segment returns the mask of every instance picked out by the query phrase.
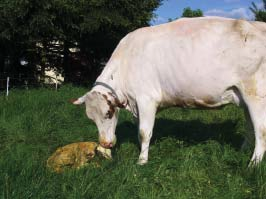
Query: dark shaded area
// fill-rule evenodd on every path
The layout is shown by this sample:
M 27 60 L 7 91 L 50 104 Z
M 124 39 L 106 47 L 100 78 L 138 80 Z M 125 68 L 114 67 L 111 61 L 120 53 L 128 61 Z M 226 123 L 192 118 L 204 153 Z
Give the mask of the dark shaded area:
M 140 27 L 149 26 L 149 22 L 154 16 L 153 11 L 161 5 L 162 0 L 147 0 L 143 1 L 139 0 L 132 1 L 128 0 L 123 0 L 109 1 L 105 0 L 97 1 L 81 1 L 59 0 L 55 1 L 49 0 L 28 1 L 14 0 L 0 0 L 0 79 L 6 79 L 6 77 L 11 77 L 19 80 L 15 82 L 18 85 L 24 82 L 18 81 L 22 78 L 30 80 L 34 83 L 44 81 L 46 70 L 54 70 L 57 74 L 61 74 L 65 77 L 65 82 L 77 83 L 78 85 L 95 80 L 108 60 L 119 41 L 128 33 Z
M 193 120 L 188 122 L 180 121 L 165 119 L 156 119 L 151 144 L 159 140 L 164 137 L 173 137 L 177 139 L 185 142 L 185 145 L 192 145 L 210 140 L 214 140 L 222 144 L 229 144 L 236 149 L 240 149 L 241 146 L 245 138 L 240 134 L 236 134 L 236 125 L 238 124 L 232 121 L 228 120 L 222 123 L 218 123 L 208 124 L 203 123 L 199 120 Z M 138 138 L 138 130 L 137 125 L 127 121 L 119 125 L 118 125 L 116 133 L 118 140 L 118 145 L 125 142 L 132 142 L 135 144 L 139 145 Z

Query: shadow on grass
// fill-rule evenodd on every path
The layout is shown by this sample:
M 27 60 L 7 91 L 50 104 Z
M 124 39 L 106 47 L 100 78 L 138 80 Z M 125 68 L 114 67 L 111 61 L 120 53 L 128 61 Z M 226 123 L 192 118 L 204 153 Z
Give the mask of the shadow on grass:
M 188 122 L 180 121 L 165 119 L 156 119 L 155 124 L 153 131 L 153 135 L 151 143 L 158 141 L 164 137 L 173 137 L 186 143 L 186 145 L 192 145 L 203 142 L 209 140 L 215 140 L 220 143 L 223 144 L 227 143 L 237 150 L 239 150 L 244 140 L 244 138 L 240 133 L 236 133 L 237 130 L 235 122 L 229 120 L 222 123 L 218 123 L 208 124 L 203 123 L 199 120 L 193 120 Z M 131 122 L 126 121 L 117 126 L 117 130 L 116 132 L 118 140 L 118 145 L 126 142 L 130 142 L 139 145 L 138 140 L 137 131 L 138 133 L 137 125 Z

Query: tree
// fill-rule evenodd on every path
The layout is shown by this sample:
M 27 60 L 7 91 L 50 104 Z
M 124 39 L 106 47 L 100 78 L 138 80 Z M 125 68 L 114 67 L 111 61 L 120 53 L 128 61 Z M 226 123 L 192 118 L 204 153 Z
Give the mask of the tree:
M 149 25 L 149 22 L 153 16 L 153 11 L 161 4 L 162 0 L 117 0 L 115 1 L 103 0 L 32 0 L 0 0 L 0 73 L 6 72 L 11 75 L 15 75 L 23 73 L 33 77 L 44 73 L 45 68 L 54 68 L 65 73 L 66 80 L 70 80 L 74 74 L 75 68 L 72 62 L 84 62 L 82 74 L 96 76 L 100 71 L 103 65 L 108 59 L 121 38 L 131 31 L 137 28 Z M 20 59 L 26 59 L 28 63 L 25 67 L 20 64 Z M 70 51 L 71 48 L 76 48 L 75 52 Z
M 253 1 L 251 6 L 250 9 L 254 14 L 255 16 L 255 20 L 258 21 L 266 22 L 266 0 L 264 0 L 262 1 L 263 5 L 263 8 L 261 9 L 260 10 L 257 6 Z
M 36 77 L 38 70 L 37 72 L 36 66 L 39 62 L 38 51 L 36 45 L 44 40 L 49 40 L 53 37 L 58 37 L 57 29 L 53 25 L 53 20 L 55 17 L 51 11 L 53 1 L 49 0 L 46 1 L 42 0 L 38 1 L 16 0 L 2 0 L 0 3 L 0 43 L 2 51 L 0 52 L 3 60 L 0 66 L 1 70 L 13 76 L 24 75 L 31 78 Z M 28 64 L 26 65 L 21 65 L 21 59 L 26 59 Z
M 96 3 L 87 2 L 83 7 L 85 9 L 81 13 L 85 13 L 83 22 L 81 24 L 81 41 L 80 46 L 82 50 L 90 59 L 91 67 L 94 68 L 95 76 L 99 73 L 104 64 L 108 59 L 121 38 L 130 32 L 140 27 L 149 26 L 149 22 L 153 17 L 153 10 L 159 6 L 162 0 L 145 0 L 147 1 L 139 0 L 119 0 L 113 1 L 105 0 L 101 0 Z
M 197 17 L 201 17 L 203 16 L 203 12 L 199 9 L 193 10 L 189 7 L 185 7 L 187 8 L 184 8 L 183 12 L 182 17 L 190 17 L 188 18 Z

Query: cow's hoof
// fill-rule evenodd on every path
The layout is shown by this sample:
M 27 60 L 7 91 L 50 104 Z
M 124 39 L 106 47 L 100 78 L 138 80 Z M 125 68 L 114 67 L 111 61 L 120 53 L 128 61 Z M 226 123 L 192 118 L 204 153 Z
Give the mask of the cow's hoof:
M 259 162 L 255 160 L 251 160 L 248 165 L 249 170 L 250 169 L 253 169 L 257 167 L 258 166 L 260 162 Z
M 143 159 L 139 159 L 137 163 L 139 165 L 143 165 L 147 164 L 148 161 Z

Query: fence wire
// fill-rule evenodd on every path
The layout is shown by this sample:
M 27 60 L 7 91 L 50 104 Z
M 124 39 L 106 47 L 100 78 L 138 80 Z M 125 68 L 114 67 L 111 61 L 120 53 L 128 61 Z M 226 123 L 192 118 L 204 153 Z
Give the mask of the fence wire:
M 57 90 L 62 86 L 70 83 L 76 86 L 89 87 L 93 84 L 96 78 L 95 74 L 86 74 L 85 76 L 80 74 L 81 73 L 74 73 L 68 74 L 64 73 L 64 76 L 61 74 L 51 76 L 47 75 L 40 77 L 34 78 L 30 78 L 23 76 L 17 76 L 13 77 L 6 74 L 0 74 L 0 94 L 1 96 L 5 95 L 8 96 L 12 90 L 17 89 L 26 89 L 24 90 L 35 88 L 45 88 L 55 90 Z M 68 78 L 67 82 L 65 82 L 66 78 L 67 76 Z
M 8 96 L 10 94 L 10 90 L 17 89 L 23 89 L 40 88 L 48 88 L 56 90 L 60 87 L 59 86 L 63 84 L 63 81 L 61 81 L 56 78 L 48 76 L 44 77 L 46 78 L 45 81 L 41 81 L 35 78 L 20 78 L 12 77 L 0 78 L 0 95 L 4 95 Z

